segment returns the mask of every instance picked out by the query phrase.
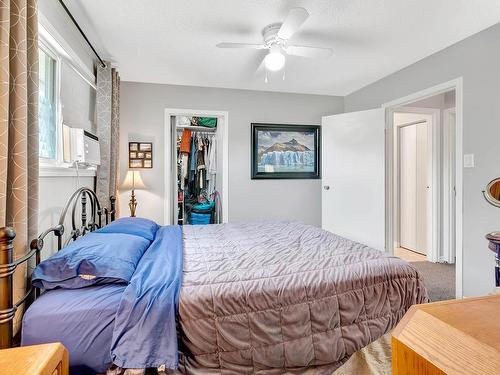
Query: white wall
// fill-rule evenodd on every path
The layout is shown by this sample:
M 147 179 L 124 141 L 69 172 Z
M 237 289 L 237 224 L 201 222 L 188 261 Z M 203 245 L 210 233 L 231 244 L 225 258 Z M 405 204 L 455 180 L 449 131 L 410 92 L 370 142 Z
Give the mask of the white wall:
M 464 296 L 470 296 L 490 293 L 495 285 L 493 273 L 494 261 L 493 253 L 488 250 L 484 234 L 500 228 L 500 210 L 488 204 L 484 199 L 481 192 L 489 181 L 500 175 L 499 151 L 500 127 L 500 50 L 497 45 L 500 38 L 500 23 L 429 57 L 347 96 L 345 100 L 345 111 L 354 111 L 379 107 L 384 103 L 459 77 L 463 77 L 463 91 L 464 153 L 475 153 L 476 168 L 464 169 L 463 214 L 463 270 Z
M 164 108 L 178 108 L 228 111 L 229 159 L 229 221 L 267 220 L 276 219 L 298 220 L 318 226 L 321 224 L 321 180 L 250 180 L 251 122 L 303 124 L 320 124 L 322 116 L 343 112 L 343 98 L 330 96 L 306 95 L 250 91 L 125 82 L 121 83 L 120 135 L 120 174 L 125 177 L 128 161 L 127 150 L 129 141 L 154 141 L 154 169 L 140 172 L 148 191 L 137 191 L 138 201 L 137 215 L 144 215 L 163 224 L 164 164 Z M 125 216 L 128 212 L 129 191 L 121 193 L 121 212 Z
M 39 232 L 47 229 L 53 227 L 58 224 L 60 215 L 67 201 L 75 190 L 82 186 L 93 188 L 93 177 L 80 177 L 79 182 L 76 177 L 40 177 L 39 182 Z M 57 248 L 57 243 L 52 235 L 49 235 L 44 246 L 44 251 L 41 256 L 44 259 L 55 252 Z M 71 229 L 70 225 L 71 221 L 65 221 L 65 227 L 66 231 L 65 235 L 68 235 Z M 68 212 L 67 218 L 71 219 L 71 212 Z

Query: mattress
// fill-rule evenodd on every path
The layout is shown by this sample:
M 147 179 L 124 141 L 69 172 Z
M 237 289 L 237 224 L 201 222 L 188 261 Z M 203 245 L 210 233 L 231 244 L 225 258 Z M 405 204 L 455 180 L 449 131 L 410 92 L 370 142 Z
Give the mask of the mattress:
M 111 363 L 110 351 L 115 315 L 123 292 L 126 286 L 117 284 L 98 285 L 79 289 L 55 289 L 42 294 L 30 307 L 23 316 L 22 345 L 32 345 L 51 342 L 62 342 L 69 352 L 71 374 L 93 374 L 106 371 Z
M 351 355 L 391 330 L 412 304 L 428 302 L 427 293 L 419 274 L 412 266 L 400 259 L 309 225 L 287 222 L 231 224 L 200 226 L 185 226 L 183 232 L 184 247 L 183 280 L 179 304 L 179 315 L 182 371 L 189 374 L 255 374 L 302 373 L 305 369 L 332 372 L 348 360 Z

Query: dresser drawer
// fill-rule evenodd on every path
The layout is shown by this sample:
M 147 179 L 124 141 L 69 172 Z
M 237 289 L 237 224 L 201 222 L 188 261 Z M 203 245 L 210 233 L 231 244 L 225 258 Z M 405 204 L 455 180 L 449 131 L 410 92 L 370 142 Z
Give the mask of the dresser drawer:
M 0 375 L 69 375 L 69 370 L 68 353 L 62 344 L 58 343 L 47 344 L 14 348 L 0 350 Z

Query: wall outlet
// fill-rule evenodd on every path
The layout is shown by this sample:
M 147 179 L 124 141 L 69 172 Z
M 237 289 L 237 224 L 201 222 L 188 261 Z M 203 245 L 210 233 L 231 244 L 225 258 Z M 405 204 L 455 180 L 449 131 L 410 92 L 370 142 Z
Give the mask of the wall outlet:
M 474 154 L 464 154 L 464 168 L 474 168 L 475 166 Z

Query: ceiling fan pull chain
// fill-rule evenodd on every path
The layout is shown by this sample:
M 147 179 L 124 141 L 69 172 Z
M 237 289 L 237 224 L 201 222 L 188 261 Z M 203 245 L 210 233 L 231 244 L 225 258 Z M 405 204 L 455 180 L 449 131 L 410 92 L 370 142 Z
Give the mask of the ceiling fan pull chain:
M 266 68 L 265 75 L 265 82 L 267 85 L 268 81 L 268 72 Z
M 286 76 L 286 69 L 284 69 L 283 72 L 282 80 L 284 81 Z

